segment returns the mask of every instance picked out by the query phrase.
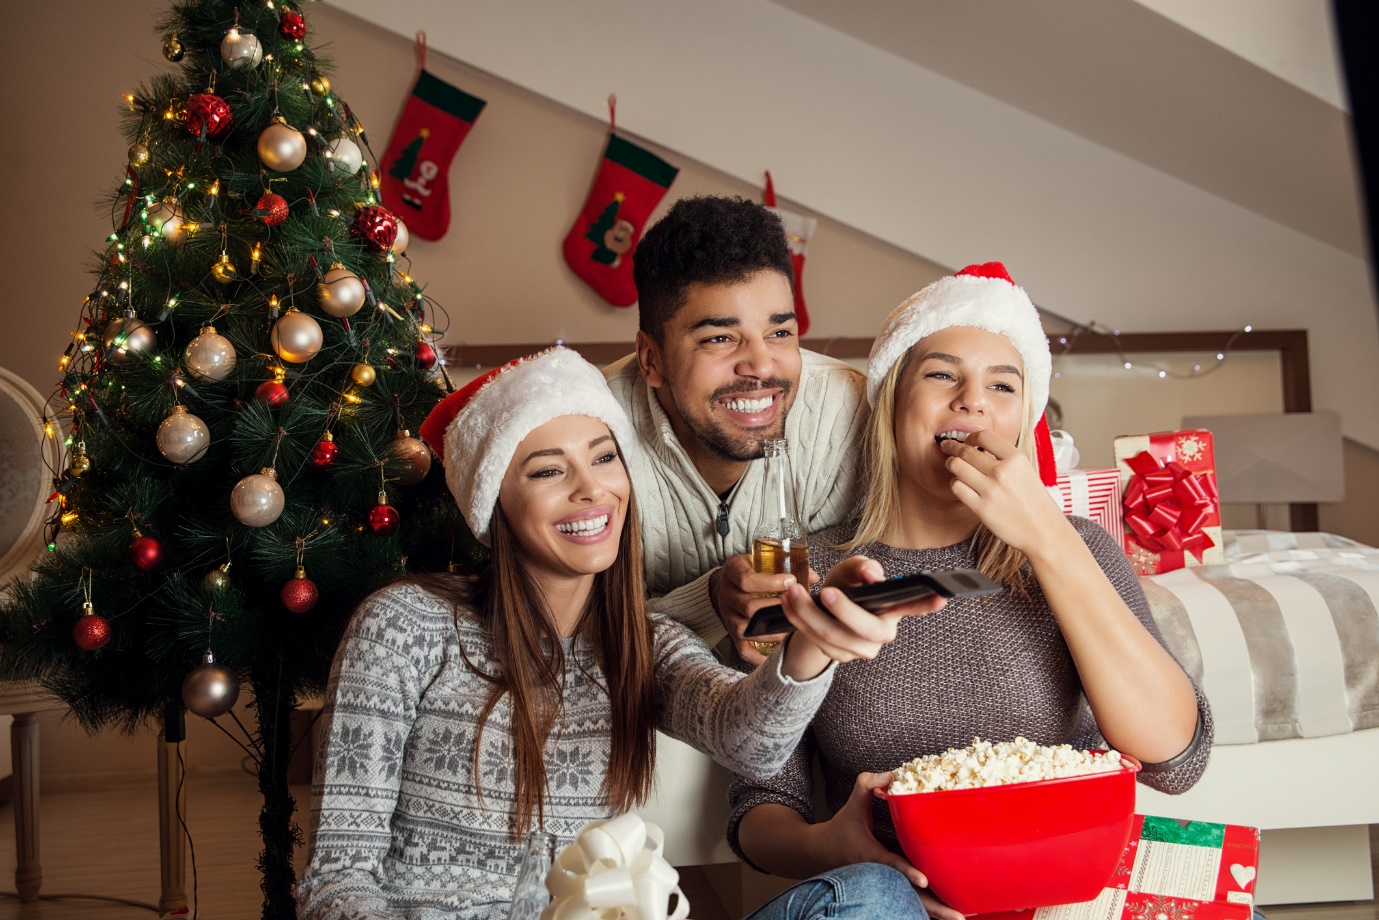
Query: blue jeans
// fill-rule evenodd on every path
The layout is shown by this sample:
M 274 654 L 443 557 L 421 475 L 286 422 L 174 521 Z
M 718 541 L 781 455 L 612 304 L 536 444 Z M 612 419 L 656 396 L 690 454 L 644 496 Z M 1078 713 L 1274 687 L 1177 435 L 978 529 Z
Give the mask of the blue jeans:
M 771 900 L 750 915 L 746 920 L 823 920 L 828 917 L 843 920 L 929 920 L 914 888 L 902 874 L 890 867 L 874 863 L 863 863 L 842 867 L 801 882 Z

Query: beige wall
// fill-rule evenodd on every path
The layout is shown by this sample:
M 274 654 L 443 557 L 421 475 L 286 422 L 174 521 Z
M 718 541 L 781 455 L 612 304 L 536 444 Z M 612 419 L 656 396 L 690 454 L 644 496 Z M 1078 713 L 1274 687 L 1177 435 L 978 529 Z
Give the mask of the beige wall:
M 17 42 L 0 61 L 0 117 L 13 128 L 0 143 L 10 182 L 10 219 L 0 222 L 0 267 L 6 280 L 0 362 L 47 393 L 54 387 L 57 362 L 91 281 L 83 272 L 87 254 L 109 231 L 108 217 L 91 203 L 122 174 L 126 144 L 117 132 L 119 96 L 164 65 L 151 24 L 160 4 L 79 0 L 63 8 L 69 24 L 60 41 Z M 412 272 L 450 313 L 449 343 L 632 340 L 636 312 L 610 308 L 573 276 L 561 259 L 560 243 L 584 198 L 604 142 L 606 125 L 433 53 L 430 69 L 490 103 L 450 170 L 453 218 L 449 234 L 438 243 L 414 242 Z M 893 304 L 941 274 L 944 269 L 836 222 L 821 220 L 804 279 L 816 336 L 870 336 Z M 412 44 L 325 6 L 311 6 L 313 37 L 336 62 L 335 87 L 366 124 L 375 152 L 381 153 L 415 74 Z M 61 780 L 104 771 L 153 773 L 153 750 L 147 738 L 87 737 L 71 724 L 43 720 L 44 776 Z M 652 148 L 683 168 L 667 199 L 697 193 L 758 195 L 759 190 L 652 144 Z M 193 719 L 188 757 L 192 770 L 236 769 L 242 752 L 213 728 Z M 1347 463 L 1351 494 L 1375 506 L 1379 491 L 1379 455 L 1352 450 Z M 1231 403 L 1211 379 L 1184 386 L 1163 409 L 1165 420 L 1192 414 L 1207 402 Z M 41 5 L 18 5 L 9 11 L 9 27 L 17 35 L 42 36 L 52 32 L 51 13 Z M 1379 543 L 1370 520 L 1325 512 L 1327 527 Z M 1084 435 L 1084 450 L 1093 457 L 1104 434 Z M 972 261 L 1000 258 L 1001 252 L 971 252 Z M 912 221 L 942 221 L 942 214 L 913 214 Z M 1077 404 L 1072 395 L 1054 386 L 1067 408 Z M 790 188 L 782 188 L 783 205 L 809 213 L 788 200 Z

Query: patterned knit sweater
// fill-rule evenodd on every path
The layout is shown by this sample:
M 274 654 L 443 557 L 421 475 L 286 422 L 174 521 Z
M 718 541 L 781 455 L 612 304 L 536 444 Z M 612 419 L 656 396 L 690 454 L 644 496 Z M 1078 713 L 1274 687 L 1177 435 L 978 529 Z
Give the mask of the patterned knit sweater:
M 761 521 L 764 462 L 753 462 L 727 497 L 728 536 L 719 535 L 717 525 L 721 503 L 684 450 L 657 396 L 645 382 L 634 354 L 604 369 L 612 393 L 626 411 L 636 431 L 641 449 L 629 456 L 628 467 L 639 507 L 649 607 L 690 626 L 712 646 L 726 634 L 709 596 L 708 577 L 731 555 L 751 552 L 751 535 Z M 809 532 L 844 523 L 855 512 L 860 495 L 859 450 L 868 416 L 862 373 L 847 363 L 803 349 L 800 383 L 785 424 L 799 508 Z
M 430 920 L 504 917 L 522 854 L 508 832 L 515 792 L 509 741 L 510 707 L 506 698 L 494 708 L 480 741 L 477 778 L 473 772 L 476 718 L 490 690 L 461 657 L 488 673 L 497 672 L 487 637 L 471 613 L 455 616 L 448 603 L 415 585 L 400 584 L 367 599 L 349 625 L 334 662 L 314 776 L 311 853 L 297 892 L 302 920 Z M 682 625 L 654 617 L 657 655 L 656 696 L 658 727 L 741 773 L 765 778 L 781 768 L 829 687 L 835 668 L 805 683 L 782 676 L 777 655 L 750 678 L 717 663 L 705 645 Z M 609 705 L 593 653 L 585 639 L 562 639 L 566 660 L 564 719 L 545 746 L 549 786 L 544 827 L 562 847 L 590 820 L 613 816 L 600 794 L 610 749 Z
M 836 811 L 848 799 L 859 772 L 887 772 L 916 757 L 970 744 L 974 735 L 995 742 L 1022 736 L 1045 745 L 1068 743 L 1081 750 L 1105 747 L 1086 703 L 1069 649 L 1036 581 L 1029 575 L 1030 602 L 1013 593 L 953 600 L 936 614 L 902 620 L 897 638 L 873 660 L 840 664 L 830 694 L 783 771 L 766 781 L 740 777 L 730 789 L 729 843 L 742 856 L 736 833 L 742 817 L 752 808 L 765 803 L 783 804 L 814 821 L 812 760 L 819 758 L 829 810 Z M 1137 579 L 1120 546 L 1098 524 L 1082 518 L 1069 518 L 1133 614 L 1163 644 Z M 944 548 L 915 551 L 874 543 L 857 551 L 880 561 L 887 575 L 975 566 L 973 540 Z M 1200 732 L 1194 751 L 1185 761 L 1162 772 L 1141 772 L 1139 780 L 1169 794 L 1184 792 L 1198 780 L 1207 765 L 1212 737 L 1210 712 L 1204 696 L 1197 690 Z M 853 536 L 855 523 L 826 530 L 810 538 L 811 562 L 822 575 L 848 554 L 833 548 Z M 887 808 L 874 808 L 874 831 L 881 844 L 900 852 Z

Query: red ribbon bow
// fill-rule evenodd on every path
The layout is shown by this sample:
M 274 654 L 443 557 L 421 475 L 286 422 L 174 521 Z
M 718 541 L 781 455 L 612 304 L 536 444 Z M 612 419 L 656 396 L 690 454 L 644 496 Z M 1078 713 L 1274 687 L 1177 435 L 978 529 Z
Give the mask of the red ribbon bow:
M 1126 525 L 1132 530 L 1132 539 L 1150 552 L 1181 551 L 1190 552 L 1201 562 L 1204 551 L 1216 544 L 1204 531 L 1205 523 L 1219 505 L 1214 472 L 1194 474 L 1178 461 L 1165 462 L 1145 450 L 1126 462 L 1134 474 L 1127 487 L 1123 502 Z

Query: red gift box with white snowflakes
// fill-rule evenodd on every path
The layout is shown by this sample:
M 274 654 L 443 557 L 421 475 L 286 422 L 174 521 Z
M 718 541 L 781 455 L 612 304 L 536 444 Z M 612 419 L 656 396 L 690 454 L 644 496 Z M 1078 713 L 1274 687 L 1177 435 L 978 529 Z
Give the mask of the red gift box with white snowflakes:
M 1217 490 L 1212 432 L 1201 429 L 1186 429 L 1145 435 L 1116 437 L 1113 447 L 1120 476 L 1124 547 L 1138 575 L 1159 574 L 1188 566 L 1223 564 L 1219 494 Z
M 1075 468 L 1058 474 L 1056 484 L 1047 488 L 1066 515 L 1076 515 L 1090 519 L 1103 527 L 1120 544 L 1124 544 L 1121 510 L 1119 470 L 1107 468 Z
M 1250 827 L 1135 815 L 1127 848 L 1108 885 L 1097 898 L 1087 902 L 979 915 L 985 920 L 1248 920 L 1252 917 L 1259 848 L 1259 830 Z

